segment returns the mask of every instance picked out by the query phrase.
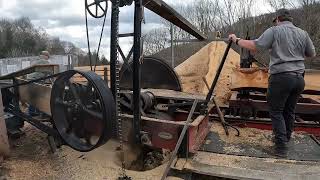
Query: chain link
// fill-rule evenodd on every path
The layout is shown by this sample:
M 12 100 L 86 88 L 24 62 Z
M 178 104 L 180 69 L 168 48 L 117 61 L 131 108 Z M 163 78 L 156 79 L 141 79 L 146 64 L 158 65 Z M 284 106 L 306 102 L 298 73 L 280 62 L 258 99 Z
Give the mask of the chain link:
M 128 180 L 132 179 L 130 178 L 126 175 L 125 164 L 124 153 L 124 149 L 122 121 L 121 115 L 120 100 L 120 63 L 118 55 L 116 52 L 115 57 L 115 66 L 116 72 L 115 76 L 116 102 L 116 115 L 118 134 L 119 142 L 120 146 L 119 147 L 121 152 L 120 152 L 121 162 L 120 177 L 117 179 L 122 180 Z M 112 3 L 112 17 L 116 19 L 113 20 L 119 21 L 119 5 L 120 1 L 118 0 L 113 0 Z M 118 34 L 119 30 L 119 26 L 114 26 L 114 29 L 112 29 L 113 33 L 111 34 Z M 119 40 L 117 36 L 114 43 L 117 45 L 119 44 Z M 116 22 L 117 25 L 120 22 Z

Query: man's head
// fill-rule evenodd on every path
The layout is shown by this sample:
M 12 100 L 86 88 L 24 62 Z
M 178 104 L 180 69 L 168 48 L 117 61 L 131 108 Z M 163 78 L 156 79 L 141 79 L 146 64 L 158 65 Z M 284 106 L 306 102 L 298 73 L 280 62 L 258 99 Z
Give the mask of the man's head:
M 279 22 L 288 21 L 292 22 L 293 20 L 293 19 L 291 15 L 289 10 L 287 9 L 283 9 L 285 8 L 277 10 L 275 14 L 276 14 L 276 16 L 273 21 L 273 23 L 277 25 Z
M 49 59 L 50 55 L 51 54 L 47 51 L 42 51 L 40 54 L 40 58 L 47 60 Z

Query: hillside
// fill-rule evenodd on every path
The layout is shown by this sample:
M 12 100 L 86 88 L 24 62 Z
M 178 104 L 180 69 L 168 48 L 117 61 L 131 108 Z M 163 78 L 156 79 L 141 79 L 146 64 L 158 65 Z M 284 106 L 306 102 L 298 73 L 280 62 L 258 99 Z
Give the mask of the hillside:
M 198 42 L 200 43 L 192 43 L 182 44 L 175 46 L 174 45 L 175 61 L 175 67 L 182 63 L 183 62 L 191 56 L 197 52 L 208 43 L 202 42 Z M 152 57 L 159 58 L 164 60 L 170 65 L 172 64 L 171 55 L 171 47 L 170 47 L 162 50 L 157 53 L 153 54 Z
M 316 48 L 317 53 L 317 57 L 311 59 L 307 59 L 305 63 L 307 69 L 320 69 L 320 31 L 319 27 L 320 21 L 320 3 L 316 3 L 312 5 L 307 7 L 303 7 L 296 9 L 292 9 L 291 13 L 294 18 L 294 24 L 299 27 L 307 31 L 313 41 Z M 233 24 L 231 27 L 225 27 L 223 33 L 223 37 L 227 37 L 230 32 L 235 32 L 239 37 L 242 33 L 242 38 L 246 38 L 243 36 L 248 32 L 251 39 L 255 39 L 259 37 L 266 29 L 272 26 L 272 21 L 274 17 L 274 13 L 270 13 L 255 17 L 251 17 Z M 187 43 L 174 46 L 175 54 L 175 66 L 177 66 L 183 62 L 207 44 L 208 43 Z M 171 64 L 171 47 L 162 50 L 156 53 L 152 56 L 164 59 L 168 64 Z M 260 52 L 255 55 L 256 59 L 268 65 L 269 57 L 268 52 Z M 233 46 L 233 49 L 237 52 L 241 52 L 237 46 Z M 239 30 L 243 30 L 242 32 Z

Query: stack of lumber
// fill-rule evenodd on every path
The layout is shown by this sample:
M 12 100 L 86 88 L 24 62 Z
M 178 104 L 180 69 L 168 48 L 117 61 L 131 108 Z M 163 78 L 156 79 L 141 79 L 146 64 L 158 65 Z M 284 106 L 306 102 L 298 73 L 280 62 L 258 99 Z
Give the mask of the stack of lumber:
M 107 77 L 109 82 L 110 78 L 110 66 L 108 65 L 104 65 L 106 66 L 97 66 L 96 69 L 95 73 L 101 77 L 103 80 L 106 76 Z M 79 82 L 86 82 L 86 79 L 79 74 L 77 74 L 73 76 L 74 80 L 74 81 Z M 75 67 L 74 69 L 79 71 L 83 71 L 86 72 L 91 71 L 91 70 L 90 66 L 81 66 L 79 67 Z M 106 68 L 106 72 L 105 70 Z M 93 68 L 94 70 L 94 67 Z

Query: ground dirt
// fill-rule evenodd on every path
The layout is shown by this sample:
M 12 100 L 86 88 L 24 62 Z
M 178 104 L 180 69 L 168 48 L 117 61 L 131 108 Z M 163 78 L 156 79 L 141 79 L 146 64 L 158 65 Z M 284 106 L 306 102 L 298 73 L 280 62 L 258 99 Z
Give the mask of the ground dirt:
M 112 140 L 103 146 L 89 153 L 83 153 L 75 151 L 65 145 L 55 153 L 52 154 L 48 145 L 46 135 L 28 124 L 24 127 L 24 130 L 27 134 L 18 140 L 11 140 L 11 156 L 5 160 L 3 164 L 0 167 L 0 176 L 15 180 L 30 179 L 34 180 L 43 179 L 76 179 L 74 180 L 103 179 L 108 180 L 117 179 L 120 174 L 120 164 L 119 151 L 117 151 L 118 143 Z M 165 168 L 166 164 L 164 164 L 150 171 L 140 172 L 127 170 L 127 175 L 131 177 L 134 180 L 155 180 L 160 178 Z M 131 148 L 126 147 L 125 157 L 133 159 L 136 157 Z

